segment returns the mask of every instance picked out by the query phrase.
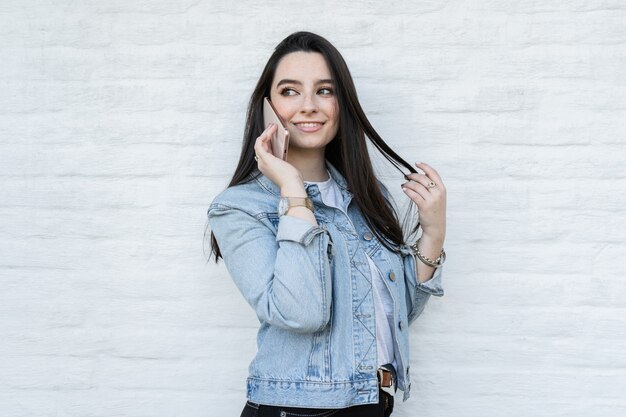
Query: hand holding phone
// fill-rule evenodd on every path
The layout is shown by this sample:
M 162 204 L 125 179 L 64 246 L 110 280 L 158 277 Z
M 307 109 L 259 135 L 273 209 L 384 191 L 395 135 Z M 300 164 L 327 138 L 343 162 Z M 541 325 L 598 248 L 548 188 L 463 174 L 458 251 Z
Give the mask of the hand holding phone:
M 283 122 L 275 110 L 273 106 L 267 97 L 265 97 L 263 105 L 264 127 L 267 128 L 271 122 L 277 125 L 277 130 L 275 135 L 271 139 L 271 147 L 273 155 L 283 160 L 287 160 L 287 153 L 289 141 L 289 133 Z

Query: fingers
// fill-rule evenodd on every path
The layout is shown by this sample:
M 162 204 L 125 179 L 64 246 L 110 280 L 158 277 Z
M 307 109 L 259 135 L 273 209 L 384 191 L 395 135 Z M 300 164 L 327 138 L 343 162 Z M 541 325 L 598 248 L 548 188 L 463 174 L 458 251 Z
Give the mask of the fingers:
M 416 166 L 423 171 L 427 177 L 434 181 L 436 185 L 442 188 L 445 188 L 442 180 L 437 171 L 429 165 L 423 162 L 419 162 L 421 163 L 415 163 Z
M 415 165 L 420 169 L 424 171 L 424 174 L 416 173 L 411 173 L 404 176 L 408 181 L 402 184 L 403 191 L 421 208 L 424 204 L 429 205 L 434 204 L 443 198 L 445 201 L 445 188 L 442 180 L 434 168 L 424 163 L 416 163 Z
M 429 191 L 435 192 L 437 187 L 438 187 L 437 183 L 432 180 L 427 176 L 423 174 L 416 173 L 412 173 L 404 177 L 408 180 L 410 180 L 409 183 L 415 183 L 419 184 L 425 188 Z M 435 186 L 431 185 L 435 182 Z
M 405 175 L 405 179 L 420 183 L 424 186 L 430 191 L 436 194 L 439 192 L 445 193 L 445 186 L 443 183 L 443 181 L 437 172 L 433 168 L 428 165 L 424 163 L 416 163 L 415 165 L 420 169 L 424 170 L 425 174 L 416 173 L 412 173 Z
M 431 198 L 430 194 L 428 190 L 425 186 L 418 182 L 409 181 L 402 184 L 402 188 L 405 193 L 419 206 L 423 202 L 428 200 Z
M 259 160 L 263 159 L 269 154 L 271 154 L 271 137 L 275 134 L 277 130 L 277 126 L 274 124 L 270 124 L 255 141 L 254 149 L 255 153 Z

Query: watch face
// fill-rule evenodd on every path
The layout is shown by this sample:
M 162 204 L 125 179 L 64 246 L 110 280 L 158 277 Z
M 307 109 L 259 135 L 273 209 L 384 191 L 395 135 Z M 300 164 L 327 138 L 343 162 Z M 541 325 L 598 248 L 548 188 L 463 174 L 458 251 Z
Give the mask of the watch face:
M 278 208 L 278 212 L 279 216 L 285 215 L 289 208 L 289 202 L 287 198 L 280 198 Z

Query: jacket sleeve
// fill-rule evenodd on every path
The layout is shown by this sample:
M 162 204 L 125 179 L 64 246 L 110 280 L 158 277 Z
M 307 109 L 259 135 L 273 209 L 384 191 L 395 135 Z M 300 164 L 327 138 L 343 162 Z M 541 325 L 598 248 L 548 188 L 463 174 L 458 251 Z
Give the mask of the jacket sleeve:
M 442 268 L 435 269 L 432 277 L 424 283 L 420 283 L 417 278 L 416 261 L 412 250 L 409 245 L 405 244 L 401 246 L 401 254 L 404 272 L 404 280 L 406 288 L 405 292 L 409 324 L 413 322 L 423 311 L 431 295 L 440 297 L 444 295 L 442 284 Z M 394 205 L 394 201 L 385 185 L 379 181 L 379 185 L 383 194 L 390 204 Z
M 416 261 L 411 248 L 407 245 L 403 245 L 402 252 L 406 290 L 406 299 L 409 325 L 423 312 L 423 310 L 431 295 L 440 297 L 444 295 L 442 284 L 442 267 L 435 269 L 433 276 L 427 281 L 421 284 L 417 279 Z
M 260 320 L 274 326 L 297 332 L 315 332 L 324 328 L 330 320 L 332 292 L 330 265 L 332 253 L 332 242 L 327 230 L 321 226 L 315 226 L 302 219 L 286 215 L 280 218 L 276 234 L 257 218 L 241 210 L 218 203 L 212 203 L 208 211 L 209 223 L 218 243 L 226 267 L 235 283 Z

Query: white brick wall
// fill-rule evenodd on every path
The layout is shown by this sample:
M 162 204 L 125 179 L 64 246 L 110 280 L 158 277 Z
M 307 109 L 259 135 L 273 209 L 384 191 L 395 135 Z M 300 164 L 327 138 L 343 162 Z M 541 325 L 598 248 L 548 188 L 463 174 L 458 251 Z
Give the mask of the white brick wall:
M 0 8 L 0 411 L 1 417 L 236 416 L 243 405 L 246 367 L 255 350 L 256 320 L 223 269 L 204 262 L 202 243 L 208 203 L 230 178 L 239 152 L 245 106 L 257 77 L 276 42 L 300 28 L 320 33 L 337 45 L 350 65 L 364 107 L 379 132 L 409 161 L 423 160 L 437 167 L 450 188 L 445 298 L 433 300 L 413 329 L 414 398 L 398 406 L 396 416 L 623 416 L 626 412 L 626 3 L 622 0 L 466 1 L 312 2 L 306 1 L 86 0 L 82 1 L 2 0 Z M 385 182 L 399 190 L 401 179 L 388 169 Z

